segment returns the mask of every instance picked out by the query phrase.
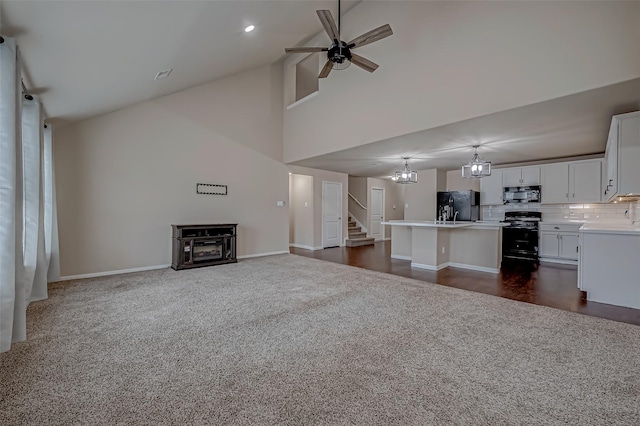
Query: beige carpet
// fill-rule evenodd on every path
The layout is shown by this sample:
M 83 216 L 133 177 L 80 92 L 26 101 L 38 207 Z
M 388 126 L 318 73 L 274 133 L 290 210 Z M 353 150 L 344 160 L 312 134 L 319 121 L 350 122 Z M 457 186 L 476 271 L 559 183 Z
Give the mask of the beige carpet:
M 164 270 L 60 283 L 50 286 L 50 298 L 29 307 L 29 340 L 0 355 L 0 425 L 87 424 L 264 424 L 283 425 L 338 424 L 457 425 L 640 424 L 640 327 L 292 255 L 280 255 L 190 271 Z

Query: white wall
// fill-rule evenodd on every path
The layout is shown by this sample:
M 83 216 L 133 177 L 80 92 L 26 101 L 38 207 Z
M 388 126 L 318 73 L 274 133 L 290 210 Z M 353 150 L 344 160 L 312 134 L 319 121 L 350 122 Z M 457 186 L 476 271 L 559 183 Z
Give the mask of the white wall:
M 447 171 L 446 176 L 446 191 L 462 191 L 469 190 L 480 191 L 480 179 L 476 178 L 463 178 L 461 174 L 461 169 L 457 169 L 455 170 Z
M 418 182 L 414 184 L 404 184 L 404 200 L 405 204 L 404 215 L 404 220 L 434 220 L 437 216 L 436 212 L 437 208 L 437 192 L 446 190 L 446 172 L 438 169 L 429 169 L 431 170 L 418 171 Z
M 362 177 L 348 176 L 349 192 L 366 208 L 369 204 L 369 200 L 367 184 L 368 178 Z M 368 215 L 369 209 L 366 210 L 360 206 L 353 200 L 349 196 L 348 203 L 348 210 L 368 231 L 370 224 Z
M 289 205 L 290 215 L 290 230 L 289 241 L 291 245 L 298 247 L 310 249 L 314 249 L 314 215 L 313 186 L 314 178 L 310 176 L 295 174 L 290 174 L 290 201 Z
M 289 168 L 292 173 L 297 174 L 311 176 L 313 177 L 313 187 L 314 245 L 315 249 L 322 248 L 322 182 L 325 181 L 341 183 L 343 192 L 342 201 L 342 235 L 341 246 L 344 245 L 344 241 L 348 236 L 348 204 L 347 200 L 348 196 L 348 175 L 343 173 L 334 172 L 302 167 L 298 166 L 290 165 Z
M 219 80 L 83 121 L 57 131 L 54 146 L 62 276 L 68 276 L 168 264 L 171 260 L 170 224 L 233 222 L 239 224 L 237 252 L 239 256 L 288 250 L 288 207 L 276 207 L 277 200 L 288 201 L 288 170 L 281 162 L 282 71 L 280 66 L 267 66 Z M 196 195 L 197 182 L 228 185 L 228 196 Z
M 286 111 L 284 115 L 284 156 L 287 163 L 505 110 L 564 96 L 640 77 L 640 56 L 636 53 L 640 37 L 640 2 L 458 2 L 364 1 L 348 11 L 342 19 L 343 37 L 348 40 L 382 24 L 389 23 L 394 31 L 393 36 L 358 49 L 357 53 L 379 64 L 380 68 L 371 74 L 353 66 L 341 71 L 333 71 L 329 78 L 321 80 L 318 95 Z M 300 58 L 294 55 L 285 62 L 285 99 L 290 100 L 292 88 L 288 74 L 295 68 L 290 65 Z M 324 33 L 306 45 L 326 45 L 328 41 Z

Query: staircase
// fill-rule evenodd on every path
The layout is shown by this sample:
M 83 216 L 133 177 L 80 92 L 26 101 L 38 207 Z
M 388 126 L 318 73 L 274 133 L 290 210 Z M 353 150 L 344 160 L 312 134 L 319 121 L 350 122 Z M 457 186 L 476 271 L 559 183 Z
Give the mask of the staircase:
M 355 220 L 354 222 L 349 214 L 349 218 L 348 227 L 349 237 L 346 241 L 346 247 L 355 247 L 369 245 L 373 245 L 376 239 L 372 237 L 367 237 L 365 232 L 362 232 L 361 227 L 357 226 Z

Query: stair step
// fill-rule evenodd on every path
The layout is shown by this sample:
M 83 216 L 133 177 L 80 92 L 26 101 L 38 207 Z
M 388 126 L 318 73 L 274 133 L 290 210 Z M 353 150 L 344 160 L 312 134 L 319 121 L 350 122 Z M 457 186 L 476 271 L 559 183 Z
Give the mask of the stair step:
M 349 237 L 350 239 L 359 238 L 365 238 L 366 236 L 366 232 L 360 231 L 362 232 L 358 232 L 352 231 L 354 232 L 349 232 Z
M 346 246 L 349 247 L 355 247 L 367 245 L 373 245 L 375 242 L 375 238 L 371 237 L 366 237 L 364 238 L 357 238 L 351 239 L 351 238 L 346 240 Z
M 356 222 L 352 221 L 349 221 L 348 224 L 349 227 L 355 227 L 357 225 Z
M 359 232 L 361 231 L 361 227 L 357 226 L 349 226 L 348 229 L 348 231 L 352 231 Z

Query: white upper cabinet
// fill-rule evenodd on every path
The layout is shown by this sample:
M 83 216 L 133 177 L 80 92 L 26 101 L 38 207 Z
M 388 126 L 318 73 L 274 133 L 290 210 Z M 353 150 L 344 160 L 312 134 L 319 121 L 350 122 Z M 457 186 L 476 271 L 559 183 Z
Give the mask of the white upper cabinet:
M 565 203 L 569 201 L 569 165 L 565 163 L 559 163 L 557 164 L 551 164 L 542 166 L 541 169 L 542 178 L 541 189 L 542 203 Z
M 503 170 L 491 170 L 491 175 L 480 179 L 480 205 L 499 205 L 503 204 Z
M 600 201 L 601 171 L 602 165 L 601 160 L 590 161 L 571 163 L 569 165 L 569 178 L 570 202 L 575 203 L 590 203 Z
M 601 160 L 577 161 L 576 162 L 551 164 L 542 166 L 542 183 L 541 187 L 542 197 L 542 203 L 588 203 L 600 201 L 601 172 Z
M 535 185 L 540 185 L 540 166 L 530 166 L 532 167 L 510 168 L 502 169 L 503 173 L 503 186 L 506 187 Z
M 606 177 L 604 181 L 602 201 L 610 201 L 617 197 L 624 196 L 636 196 L 640 195 L 640 158 L 640 112 L 631 113 L 613 116 L 605 156 Z

